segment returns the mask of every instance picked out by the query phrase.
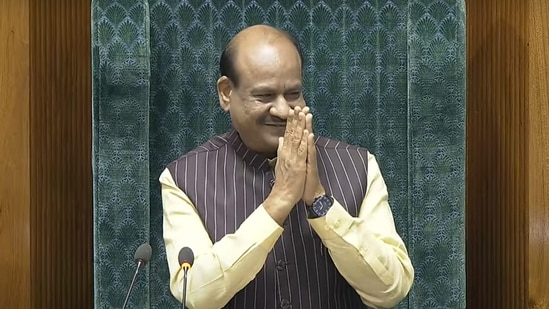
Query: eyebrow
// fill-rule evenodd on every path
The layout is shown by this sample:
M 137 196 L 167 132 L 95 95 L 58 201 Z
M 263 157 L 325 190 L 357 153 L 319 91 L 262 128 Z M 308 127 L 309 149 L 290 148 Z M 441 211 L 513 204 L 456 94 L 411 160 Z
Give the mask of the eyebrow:
M 276 92 L 274 88 L 267 86 L 259 86 L 250 90 L 250 93 L 253 94 L 269 93 Z
M 296 84 L 286 88 L 286 92 L 289 91 L 301 91 L 303 88 L 304 87 L 300 84 Z
M 277 91 L 276 89 L 270 86 L 262 85 L 260 85 L 250 90 L 250 93 L 253 95 L 268 93 L 276 93 Z M 288 87 L 286 87 L 285 92 L 290 91 L 298 90 L 302 90 L 303 87 L 301 83 L 297 83 L 293 84 Z

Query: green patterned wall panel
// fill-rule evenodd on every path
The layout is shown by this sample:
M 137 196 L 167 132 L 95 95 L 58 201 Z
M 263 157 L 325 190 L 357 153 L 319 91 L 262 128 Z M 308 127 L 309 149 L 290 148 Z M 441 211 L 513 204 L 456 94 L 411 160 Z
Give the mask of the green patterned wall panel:
M 409 153 L 410 163 L 408 171 L 411 182 L 409 192 L 411 235 L 410 241 L 416 273 L 415 286 L 410 298 L 410 308 L 465 308 L 465 220 L 464 210 L 465 176 L 465 13 L 464 2 L 448 1 L 410 1 L 408 51 L 409 74 L 408 91 Z
M 128 191 L 121 187 L 122 172 L 95 159 L 95 186 L 113 188 L 112 195 L 147 192 L 148 213 L 134 221 L 145 224 L 136 230 L 150 229 L 150 240 L 154 252 L 149 274 L 150 308 L 165 308 L 178 306 L 168 289 L 168 274 L 162 237 L 162 211 L 158 176 L 168 162 L 229 127 L 229 118 L 219 109 L 214 84 L 218 76 L 218 56 L 232 35 L 250 24 L 265 23 L 287 30 L 297 38 L 303 50 L 305 77 L 305 98 L 315 114 L 315 131 L 320 134 L 367 147 L 377 156 L 390 192 L 390 199 L 398 229 L 407 244 L 416 269 L 416 280 L 410 296 L 400 304 L 399 308 L 465 308 L 464 228 L 465 20 L 463 2 L 455 0 L 393 1 L 250 1 L 198 1 L 152 0 L 141 7 L 147 16 L 136 14 L 130 1 L 106 2 L 99 5 L 94 18 L 94 79 L 117 74 L 112 68 L 116 64 L 131 71 L 135 69 L 131 61 L 138 61 L 137 67 L 150 68 L 150 75 L 131 76 L 119 91 L 135 100 L 130 103 L 114 93 L 99 97 L 94 86 L 94 108 L 100 110 L 103 105 L 110 109 L 128 107 L 129 116 L 122 121 L 130 126 L 148 119 L 149 125 L 139 137 L 149 148 L 143 154 L 131 138 L 144 128 L 129 132 L 115 128 L 100 132 L 104 139 L 94 138 L 94 153 L 103 153 L 105 162 L 114 162 L 115 155 L 106 145 L 119 138 L 125 141 L 127 153 L 135 155 L 120 164 L 150 169 L 135 180 L 137 186 Z M 143 238 L 136 234 L 132 245 L 122 244 L 120 236 L 109 237 L 104 225 L 111 229 L 139 215 L 140 207 L 129 206 L 136 197 L 132 195 L 115 206 L 108 198 L 96 199 L 96 278 L 112 268 L 111 262 L 97 258 L 99 253 L 110 258 L 121 248 L 131 253 Z M 111 39 L 98 35 L 101 23 L 120 25 L 135 14 L 148 23 L 133 39 L 140 42 L 145 38 L 150 46 L 150 58 L 136 57 L 131 47 L 124 53 L 108 53 L 110 47 L 118 42 L 132 42 L 131 36 L 117 27 Z M 110 280 L 119 286 L 125 286 L 130 281 L 118 275 Z M 94 117 L 95 132 L 109 122 Z M 117 263 L 132 266 L 131 258 L 125 255 Z M 117 14 L 106 14 L 114 6 L 124 8 Z M 132 85 L 143 86 L 147 93 L 135 91 Z M 123 208 L 127 217 L 113 216 Z M 98 300 L 107 305 L 111 298 Z M 97 285 L 99 292 L 107 288 Z
M 141 243 L 148 242 L 150 233 L 149 146 L 149 100 L 150 68 L 148 2 L 122 1 L 115 2 L 103 0 L 92 2 L 93 119 L 94 248 L 95 308 L 121 308 L 135 268 L 133 260 L 135 250 Z M 136 283 L 129 307 L 137 307 L 149 302 L 148 285 L 149 280 L 147 272 L 143 272 Z

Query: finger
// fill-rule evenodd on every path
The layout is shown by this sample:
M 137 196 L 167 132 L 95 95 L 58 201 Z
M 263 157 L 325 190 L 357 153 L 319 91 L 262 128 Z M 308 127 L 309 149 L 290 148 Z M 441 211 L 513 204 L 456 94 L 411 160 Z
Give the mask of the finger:
M 299 112 L 299 113 L 297 116 L 296 126 L 296 130 L 299 132 L 302 132 L 306 127 L 306 116 L 303 112 Z M 305 136 L 306 138 L 306 135 Z
M 297 154 L 300 143 L 303 138 L 303 127 L 298 124 L 304 120 L 299 119 L 304 116 L 301 112 L 297 113 L 295 109 L 289 109 L 288 115 L 285 134 L 284 135 L 284 144 L 281 150 L 291 156 Z
M 311 134 L 313 131 L 313 127 L 312 123 L 313 119 L 313 115 L 312 114 L 308 114 L 306 115 L 305 124 L 306 122 L 305 127 Z
M 301 112 L 298 113 L 300 114 L 294 115 L 295 123 L 294 121 L 295 126 L 292 137 L 291 138 L 291 143 L 292 143 L 291 147 L 294 153 L 297 152 L 299 153 L 302 141 L 307 139 L 307 134 L 304 133 L 305 125 L 305 115 Z
M 289 139 L 292 136 L 295 129 L 294 119 L 295 117 L 294 111 L 293 109 L 289 109 L 286 123 L 286 127 L 284 137 Z
M 308 114 L 310 112 L 310 108 L 308 106 L 304 106 L 306 107 L 303 107 L 302 111 L 304 114 Z
M 309 133 L 307 130 L 304 130 L 303 133 L 303 137 L 300 142 L 300 144 L 298 148 L 298 156 L 307 159 L 308 149 L 308 140 L 310 140 L 306 137 L 310 134 Z
M 295 142 L 298 144 L 302 136 L 302 131 L 305 127 L 301 125 L 302 119 L 302 112 L 300 107 L 296 106 L 293 110 L 294 110 L 294 118 L 293 116 L 294 122 Z
M 314 134 L 312 133 L 308 133 L 307 140 L 307 159 L 308 165 L 312 167 L 316 167 L 316 150 L 314 140 Z

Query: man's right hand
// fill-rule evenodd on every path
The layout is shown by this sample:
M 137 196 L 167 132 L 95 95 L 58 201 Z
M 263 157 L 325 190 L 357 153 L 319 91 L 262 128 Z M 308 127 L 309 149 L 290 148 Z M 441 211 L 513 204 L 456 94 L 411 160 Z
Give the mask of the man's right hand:
M 279 144 L 277 152 L 277 160 L 275 168 L 275 183 L 271 192 L 263 204 L 265 209 L 278 224 L 282 226 L 285 220 L 295 205 L 302 198 L 306 178 L 307 166 L 307 145 L 309 132 L 306 130 L 305 115 L 299 107 L 295 107 L 294 109 L 289 111 L 284 137 L 279 137 Z

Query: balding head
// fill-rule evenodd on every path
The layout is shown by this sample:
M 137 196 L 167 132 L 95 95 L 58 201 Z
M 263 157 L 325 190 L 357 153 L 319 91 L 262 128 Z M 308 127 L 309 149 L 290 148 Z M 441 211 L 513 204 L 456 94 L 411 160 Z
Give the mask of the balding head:
M 238 131 L 243 142 L 250 149 L 271 157 L 276 155 L 279 139 L 285 132 L 286 121 L 289 111 L 297 106 L 304 107 L 305 103 L 302 93 L 302 60 L 296 43 L 288 34 L 268 26 L 258 25 L 243 30 L 232 39 L 223 53 L 220 63 L 221 75 L 217 82 L 217 88 L 220 105 L 222 109 L 230 114 L 233 127 Z
M 277 48 L 281 47 L 286 48 L 290 47 L 294 48 L 299 58 L 300 63 L 302 63 L 302 56 L 299 46 L 293 37 L 286 32 L 280 30 L 266 25 L 255 25 L 244 29 L 234 36 L 223 51 L 220 60 L 220 72 L 222 76 L 226 76 L 231 80 L 235 87 L 238 87 L 240 80 L 240 72 L 237 63 L 239 57 L 261 56 L 261 51 L 265 52 L 264 47 L 271 47 Z

